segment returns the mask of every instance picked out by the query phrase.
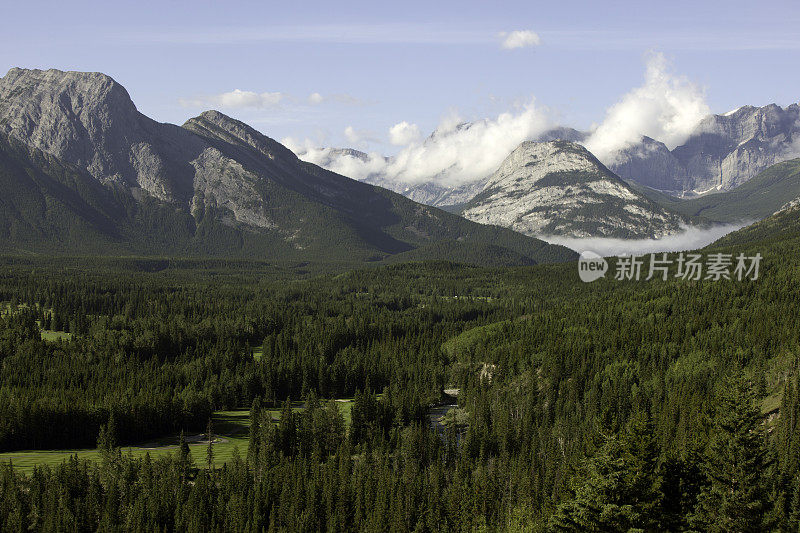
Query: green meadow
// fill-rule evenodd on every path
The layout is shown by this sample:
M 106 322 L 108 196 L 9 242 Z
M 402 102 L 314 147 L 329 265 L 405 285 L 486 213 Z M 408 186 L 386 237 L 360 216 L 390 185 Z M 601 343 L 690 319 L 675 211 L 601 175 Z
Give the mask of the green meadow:
M 229 461 L 237 448 L 241 456 L 246 456 L 249 442 L 250 409 L 239 409 L 227 411 L 216 411 L 212 418 L 214 441 L 212 445 L 215 465 L 219 466 Z M 72 456 L 97 462 L 100 457 L 100 450 L 95 449 L 84 449 L 25 450 L 0 453 L 0 463 L 10 462 L 18 470 L 29 473 L 37 466 L 46 465 L 53 467 L 60 464 Z M 122 453 L 139 458 L 149 453 L 152 458 L 174 453 L 178 447 L 180 436 L 176 434 L 136 445 L 121 447 Z M 198 466 L 204 467 L 206 463 L 207 443 L 202 434 L 189 433 L 187 438 L 193 459 Z M 337 399 L 336 403 L 347 425 L 351 422 L 352 399 Z M 266 409 L 275 423 L 280 420 L 281 408 Z M 302 412 L 304 407 L 302 402 L 293 402 L 292 410 L 296 413 Z M 203 442 L 192 442 L 194 439 Z

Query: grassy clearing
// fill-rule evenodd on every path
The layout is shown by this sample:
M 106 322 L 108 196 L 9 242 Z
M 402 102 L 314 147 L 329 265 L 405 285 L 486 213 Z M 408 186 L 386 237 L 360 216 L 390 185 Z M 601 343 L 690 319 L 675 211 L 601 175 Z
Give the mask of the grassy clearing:
M 55 342 L 61 340 L 68 341 L 72 339 L 72 334 L 67 332 L 44 329 L 40 320 L 37 320 L 37 325 L 39 326 L 42 340 L 50 342 Z M 14 306 L 11 302 L 0 302 L 0 316 L 4 316 L 13 314 L 25 309 L 29 309 L 31 307 L 25 303 Z M 52 313 L 52 309 L 46 309 L 45 313 Z M 34 308 L 39 309 L 39 305 L 37 303 Z
M 72 334 L 67 332 L 59 331 L 45 330 L 41 330 L 41 336 L 42 340 L 50 342 L 55 342 L 61 340 L 68 341 L 72 339 Z
M 213 432 L 218 441 L 213 444 L 215 464 L 219 465 L 231 460 L 234 448 L 238 447 L 240 454 L 245 455 L 249 439 L 249 410 L 217 411 L 212 418 Z M 96 461 L 101 457 L 98 449 L 72 449 L 70 450 L 29 450 L 0 453 L 0 463 L 11 461 L 14 467 L 24 472 L 30 472 L 37 465 L 57 466 L 74 454 L 80 458 Z M 136 446 L 123 447 L 121 452 L 139 458 L 148 453 L 154 458 L 175 452 L 179 443 L 179 435 L 173 435 Z M 205 466 L 207 443 L 190 443 L 189 446 L 193 459 L 198 466 Z M 189 435 L 189 439 L 200 435 Z
M 239 453 L 242 457 L 246 456 L 249 440 L 249 409 L 215 412 L 212 418 L 213 431 L 216 441 L 213 445 L 215 465 L 219 466 L 231 460 L 234 449 L 238 448 Z M 65 450 L 28 450 L 0 453 L 0 463 L 12 462 L 13 466 L 23 472 L 30 473 L 36 465 L 57 466 L 73 455 L 77 455 L 81 459 L 96 461 L 100 460 L 100 452 L 96 449 L 67 449 Z M 179 435 L 171 435 L 134 446 L 123 447 L 122 452 L 138 458 L 143 457 L 147 452 L 153 458 L 175 453 L 179 443 Z M 191 438 L 201 439 L 201 434 L 191 434 L 187 436 L 191 453 L 196 465 L 205 467 L 207 443 L 192 443 Z M 352 399 L 335 400 L 348 426 L 351 420 Z M 267 409 L 275 422 L 280 419 L 281 409 Z M 293 402 L 292 410 L 297 413 L 302 412 L 304 407 L 302 402 Z
M 260 360 L 263 356 L 263 345 L 261 345 L 253 347 L 253 356 L 256 361 Z
M 762 414 L 766 415 L 778 411 L 781 406 L 782 399 L 783 395 L 783 391 L 781 390 L 763 399 L 761 405 L 761 410 Z
M 347 426 L 349 426 L 351 422 L 351 412 L 354 400 L 353 398 L 348 398 L 344 399 L 336 399 L 335 402 L 341 413 Z M 274 408 L 265 410 L 270 413 L 273 421 L 279 421 L 282 409 L 283 408 Z M 304 411 L 304 402 L 292 402 L 292 412 L 297 413 Z

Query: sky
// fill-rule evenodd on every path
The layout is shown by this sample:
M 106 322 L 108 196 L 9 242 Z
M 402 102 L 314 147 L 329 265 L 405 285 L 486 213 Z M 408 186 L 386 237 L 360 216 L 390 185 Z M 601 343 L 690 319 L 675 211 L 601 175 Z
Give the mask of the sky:
M 795 0 L 706 2 L 698 0 L 644 3 L 639 1 L 481 2 L 460 1 L 348 2 L 89 2 L 80 0 L 69 2 L 6 2 L 0 17 L 0 75 L 13 66 L 106 72 L 126 87 L 140 111 L 157 120 L 179 124 L 207 109 L 216 109 L 241 120 L 298 151 L 327 146 L 349 146 L 382 154 L 396 154 L 406 162 L 394 169 L 396 176 L 412 182 L 431 170 L 462 161 L 452 180 L 463 181 L 495 164 L 496 157 L 484 161 L 473 154 L 478 144 L 497 154 L 508 153 L 515 142 L 558 123 L 596 132 L 586 143 L 605 161 L 637 134 L 656 134 L 669 145 L 678 143 L 705 112 L 723 113 L 742 105 L 789 104 L 800 100 L 800 11 Z M 423 139 L 438 128 L 447 141 L 433 150 L 423 147 Z M 463 120 L 480 125 L 469 134 L 452 134 Z

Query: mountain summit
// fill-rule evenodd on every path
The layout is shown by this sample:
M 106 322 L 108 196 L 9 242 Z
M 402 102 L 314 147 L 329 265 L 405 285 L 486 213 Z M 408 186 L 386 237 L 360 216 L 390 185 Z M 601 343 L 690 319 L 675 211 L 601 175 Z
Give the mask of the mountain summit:
M 221 256 L 277 260 L 372 261 L 403 257 L 448 259 L 440 250 L 450 250 L 460 261 L 481 263 L 524 264 L 573 258 L 573 252 L 503 229 L 483 226 L 431 207 L 424 206 L 379 187 L 361 183 L 299 160 L 289 149 L 247 125 L 217 111 L 207 111 L 180 126 L 159 123 L 140 113 L 123 87 L 105 74 L 13 69 L 0 80 L 0 249 L 14 252 Z
M 667 211 L 636 192 L 610 171 L 581 145 L 566 141 L 524 142 L 513 151 L 489 179 L 484 189 L 463 208 L 463 215 L 473 221 L 504 226 L 528 235 L 562 235 L 578 237 L 656 238 L 680 230 L 682 217 Z

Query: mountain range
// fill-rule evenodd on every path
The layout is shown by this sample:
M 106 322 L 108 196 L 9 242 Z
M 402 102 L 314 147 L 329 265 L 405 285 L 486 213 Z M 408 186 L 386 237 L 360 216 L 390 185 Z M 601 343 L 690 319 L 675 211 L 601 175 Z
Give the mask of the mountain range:
M 800 106 L 793 104 L 783 108 L 774 103 L 763 107 L 744 106 L 724 114 L 707 116 L 698 123 L 683 143 L 671 150 L 663 142 L 646 136 L 611 155 L 605 163 L 609 169 L 625 180 L 679 197 L 692 197 L 709 193 L 730 190 L 746 182 L 771 165 L 800 156 Z M 440 185 L 437 175 L 410 184 L 374 171 L 363 180 L 392 189 L 428 205 L 443 206 L 466 203 L 486 185 L 488 176 L 456 186 Z M 567 127 L 556 127 L 529 140 L 539 142 L 560 140 L 583 143 L 590 137 L 590 133 Z M 369 157 L 366 153 L 350 149 L 329 149 L 318 162 L 325 167 L 332 166 L 341 158 L 352 157 L 365 160 Z M 467 123 L 460 128 L 469 129 L 471 125 Z M 434 141 L 434 134 L 425 141 Z
M 791 165 L 771 167 L 800 155 L 800 106 L 793 104 L 785 108 L 773 104 L 763 107 L 745 106 L 725 114 L 709 116 L 700 121 L 682 145 L 670 150 L 662 141 L 645 137 L 610 156 L 606 167 L 579 145 L 587 141 L 591 133 L 564 127 L 555 128 L 519 145 L 492 175 L 449 186 L 435 176 L 410 184 L 376 171 L 363 180 L 386 187 L 422 203 L 437 206 L 479 222 L 500 225 L 530 235 L 552 235 L 576 237 L 595 237 L 656 238 L 679 231 L 689 223 L 705 225 L 717 222 L 739 222 L 756 220 L 774 213 L 787 199 L 800 195 Z M 368 161 L 376 156 L 353 150 L 329 149 L 319 162 L 324 166 L 335 166 L 350 157 Z M 613 192 L 598 193 L 599 182 L 613 185 Z M 563 149 L 554 149 L 554 141 L 570 143 L 560 145 Z M 458 127 L 468 131 L 473 125 L 466 123 Z M 434 133 L 425 143 L 436 142 Z
M 677 198 L 632 183 L 638 191 L 666 209 L 679 213 L 691 219 L 723 223 L 761 220 L 777 212 L 787 203 L 800 197 L 800 158 L 775 164 L 760 172 L 754 177 L 736 188 L 727 191 L 690 198 Z
M 0 80 L 0 251 L 16 253 L 123 254 L 242 257 L 272 260 L 381 261 L 389 259 L 439 257 L 444 249 L 470 263 L 528 264 L 573 259 L 574 252 L 501 228 L 481 225 L 376 186 L 358 182 L 298 159 L 289 149 L 252 128 L 217 111 L 207 111 L 180 126 L 159 123 L 140 113 L 123 87 L 105 74 L 13 69 Z
M 539 236 L 657 238 L 683 231 L 689 224 L 761 220 L 800 196 L 800 160 L 786 161 L 798 141 L 798 106 L 744 107 L 728 114 L 706 117 L 684 144 L 672 150 L 650 137 L 618 153 L 612 165 L 604 165 L 582 145 L 588 134 L 569 128 L 556 128 L 518 146 L 491 175 L 459 186 L 443 187 L 435 179 L 411 185 L 374 173 L 360 182 L 323 168 L 343 157 L 366 160 L 374 156 L 351 149 L 327 150 L 321 166 L 304 161 L 283 145 L 243 123 L 216 111 L 207 111 L 179 126 L 157 122 L 139 112 L 125 89 L 106 74 L 13 69 L 0 80 L 0 252 L 13 253 L 104 254 L 237 257 L 299 262 L 314 260 L 348 263 L 457 258 L 468 263 L 506 265 L 571 260 L 575 253 L 535 238 Z M 714 194 L 686 194 L 707 186 Z

